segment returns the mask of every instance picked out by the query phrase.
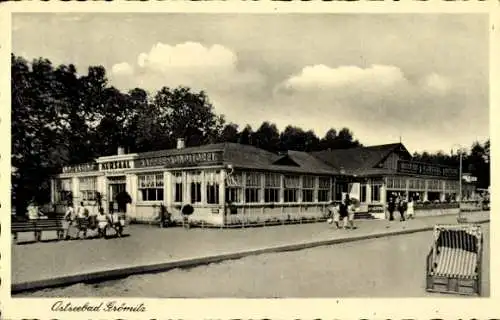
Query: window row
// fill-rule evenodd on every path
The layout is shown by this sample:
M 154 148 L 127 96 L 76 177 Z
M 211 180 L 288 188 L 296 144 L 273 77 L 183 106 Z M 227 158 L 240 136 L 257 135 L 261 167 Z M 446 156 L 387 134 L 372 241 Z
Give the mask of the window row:
M 78 188 L 79 188 L 78 193 L 79 201 L 93 201 L 96 199 L 97 185 L 97 177 L 84 177 L 79 179 Z M 55 191 L 56 202 L 63 201 L 67 201 L 67 194 L 72 191 L 72 183 L 71 179 L 57 179 L 55 186 Z
M 406 189 L 407 184 L 407 180 L 408 180 L 408 190 L 423 190 L 441 191 L 444 185 L 446 190 L 453 190 L 458 189 L 459 181 L 445 181 L 434 179 L 408 179 L 401 177 L 387 177 L 387 189 L 395 189 L 402 190 Z
M 262 174 L 255 172 L 251 172 L 244 174 L 240 172 L 227 177 L 226 184 L 226 200 L 235 203 L 257 203 L 262 201 L 268 203 L 281 202 L 281 196 L 284 202 L 314 202 L 316 192 L 318 202 L 330 202 L 332 185 L 330 177 L 323 177 L 292 175 L 284 175 L 273 173 Z M 199 203 L 218 204 L 220 200 L 219 191 L 221 180 L 220 171 L 198 171 L 172 172 L 172 199 L 174 203 Z M 163 201 L 165 197 L 164 178 L 164 173 L 151 173 L 138 175 L 137 187 L 138 191 L 138 201 Z M 79 179 L 79 192 L 82 200 L 95 200 L 97 188 L 97 177 L 87 177 Z M 58 179 L 56 184 L 57 194 L 63 191 L 71 191 L 71 179 Z
M 262 202 L 269 203 L 276 203 L 281 202 L 281 196 L 284 203 L 307 202 L 315 202 L 314 194 L 317 190 L 317 201 L 324 202 L 330 201 L 331 189 L 331 181 L 330 177 L 319 177 L 311 176 L 289 175 L 283 175 L 276 173 L 266 173 L 262 174 L 258 172 L 238 172 L 228 176 L 226 184 L 226 200 L 233 203 L 258 203 Z

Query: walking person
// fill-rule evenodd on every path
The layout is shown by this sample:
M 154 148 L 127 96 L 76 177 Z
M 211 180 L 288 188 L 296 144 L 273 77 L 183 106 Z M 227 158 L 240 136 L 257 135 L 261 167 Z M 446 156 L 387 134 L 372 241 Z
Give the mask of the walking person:
M 340 209 L 339 205 L 335 205 L 335 204 L 332 200 L 327 208 L 329 212 L 329 217 L 328 222 L 331 223 L 329 224 L 334 223 L 337 229 L 340 229 L 339 220 L 340 213 Z
M 341 203 L 339 212 L 340 214 L 340 218 L 343 222 L 343 229 L 346 229 L 347 227 L 349 211 L 350 200 L 348 195 L 346 195 L 346 196 Z
M 354 199 L 349 201 L 348 211 L 348 215 L 347 219 L 349 224 L 349 228 L 353 230 L 353 229 L 357 229 L 356 228 L 354 225 L 354 220 L 356 209 L 356 204 L 358 200 L 356 199 Z
M 394 220 L 394 212 L 396 208 L 396 205 L 395 200 L 393 196 L 391 196 L 389 200 L 388 206 L 389 216 L 389 220 L 392 221 Z
M 77 209 L 77 228 L 78 226 L 77 238 L 79 238 L 80 234 L 80 232 L 83 232 L 83 236 L 85 239 L 87 234 L 88 220 L 87 222 L 88 216 L 88 211 L 84 204 L 83 200 Z
M 404 197 L 400 197 L 399 199 L 398 206 L 398 210 L 400 214 L 400 221 L 405 221 L 405 212 L 407 208 L 407 205 Z
M 414 219 L 414 201 L 413 197 L 410 197 L 408 202 L 407 205 L 407 218 L 410 219 Z
M 75 216 L 75 212 L 72 204 L 70 202 L 69 204 L 62 221 L 63 233 L 63 238 L 64 240 L 68 240 L 70 239 L 69 232 L 70 227 L 72 224 L 74 220 Z

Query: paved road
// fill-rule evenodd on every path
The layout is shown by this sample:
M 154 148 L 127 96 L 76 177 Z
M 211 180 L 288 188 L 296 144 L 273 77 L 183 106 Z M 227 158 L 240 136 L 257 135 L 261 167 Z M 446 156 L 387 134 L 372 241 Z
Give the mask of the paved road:
M 43 296 L 93 296 L 156 297 L 160 298 L 175 297 L 191 297 L 196 298 L 213 297 L 261 298 L 284 297 L 403 297 L 449 296 L 438 294 L 430 294 L 425 291 L 425 259 L 432 242 L 432 231 L 342 244 L 291 252 L 266 254 L 184 270 L 178 269 L 158 274 L 132 276 L 125 279 L 105 282 L 98 284 L 79 284 L 64 288 L 48 289 L 36 292 L 21 294 L 28 297 Z M 483 260 L 483 287 L 485 297 L 490 295 L 489 278 L 489 224 L 482 224 L 485 235 L 485 244 Z
M 457 218 L 453 216 L 421 218 L 405 222 L 371 221 L 359 221 L 357 230 L 333 230 L 330 224 L 322 223 L 256 228 L 223 230 L 217 229 L 198 229 L 184 230 L 180 228 L 162 229 L 152 226 L 134 225 L 129 228 L 130 237 L 106 240 L 102 239 L 34 243 L 12 245 L 12 282 L 17 283 L 44 279 L 84 272 L 100 271 L 120 267 L 157 263 L 224 253 L 309 241 L 345 238 L 370 234 L 379 234 L 383 232 L 432 226 L 437 223 L 454 223 Z M 474 213 L 474 219 L 489 219 L 489 212 Z M 26 234 L 19 237 L 21 241 L 29 240 L 32 235 Z M 49 232 L 44 237 L 54 237 Z

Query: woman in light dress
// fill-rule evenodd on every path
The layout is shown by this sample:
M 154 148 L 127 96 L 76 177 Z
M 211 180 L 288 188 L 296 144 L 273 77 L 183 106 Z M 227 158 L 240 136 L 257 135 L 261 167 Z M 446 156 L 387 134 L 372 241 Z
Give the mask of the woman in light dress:
M 97 219 L 97 223 L 98 231 L 100 237 L 105 237 L 106 235 L 106 231 L 109 221 L 109 220 L 108 216 L 104 214 L 104 211 L 101 207 L 99 210 L 99 214 L 96 219 Z
M 75 211 L 72 205 L 73 204 L 68 204 L 68 206 L 62 221 L 63 233 L 63 238 L 64 240 L 68 240 L 70 238 L 69 233 L 69 229 L 74 220 L 75 216 Z
M 410 197 L 407 203 L 407 218 L 410 219 L 414 219 L 414 202 L 413 197 Z

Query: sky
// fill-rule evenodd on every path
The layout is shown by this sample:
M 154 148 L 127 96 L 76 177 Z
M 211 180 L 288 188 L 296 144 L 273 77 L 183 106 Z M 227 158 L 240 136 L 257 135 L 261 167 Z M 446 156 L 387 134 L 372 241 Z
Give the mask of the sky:
M 110 84 L 124 91 L 137 87 L 143 88 L 152 93 L 164 86 L 175 87 L 182 85 L 206 92 L 218 114 L 224 114 L 227 121 L 238 124 L 241 130 L 248 123 L 255 131 L 264 120 L 275 123 L 280 131 L 290 124 L 314 131 L 321 138 L 329 128 L 348 127 L 363 145 L 373 145 L 402 141 L 410 151 L 443 151 L 447 153 L 459 146 L 469 147 L 475 141 L 485 141 L 489 136 L 489 49 L 488 16 L 479 14 L 285 14 L 144 13 L 17 13 L 12 18 L 12 53 L 30 59 L 41 57 L 49 59 L 56 65 L 73 63 L 80 74 L 85 74 L 89 66 L 101 65 L 105 67 Z

